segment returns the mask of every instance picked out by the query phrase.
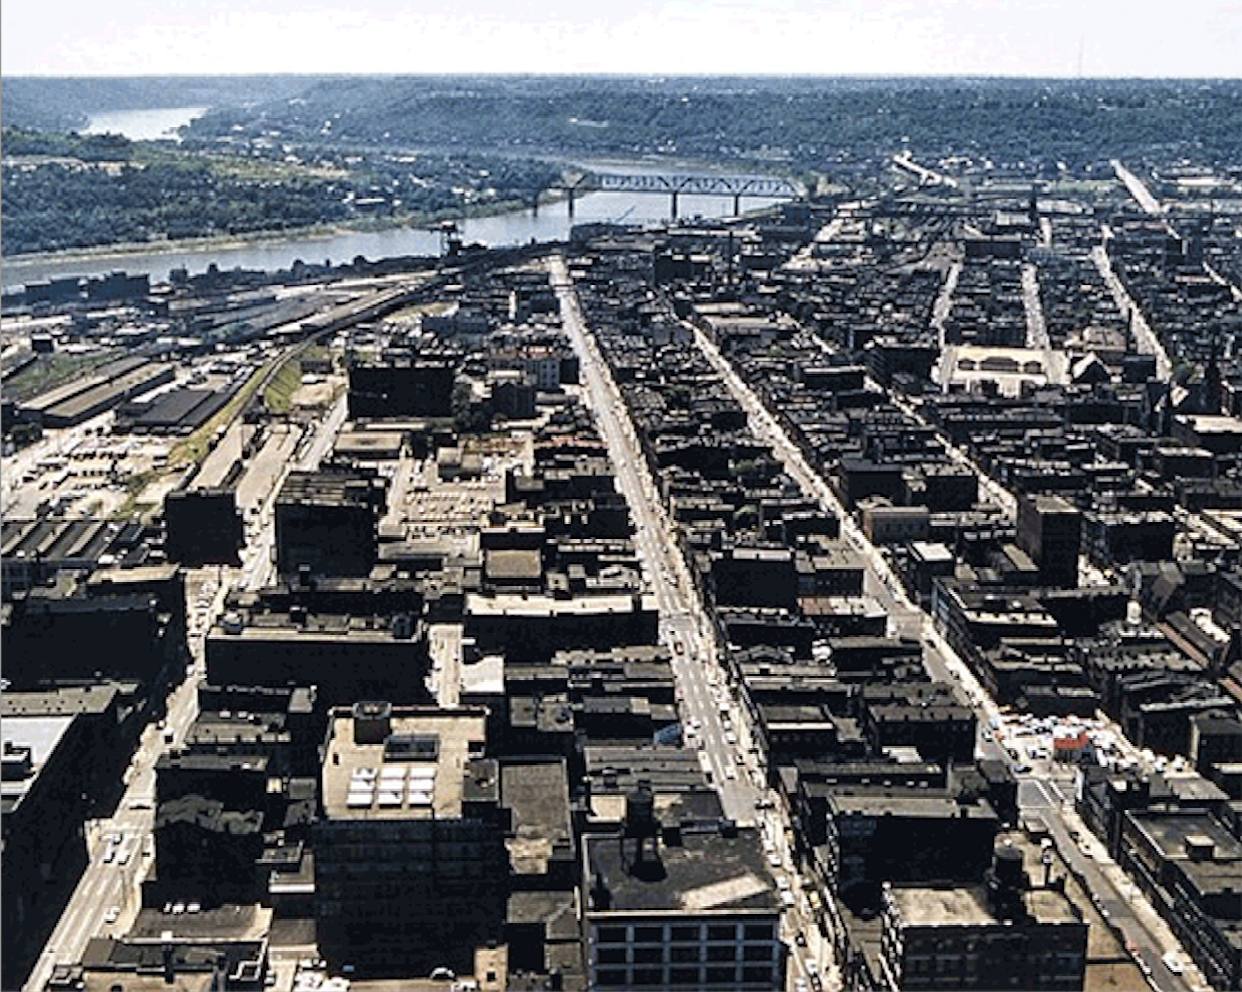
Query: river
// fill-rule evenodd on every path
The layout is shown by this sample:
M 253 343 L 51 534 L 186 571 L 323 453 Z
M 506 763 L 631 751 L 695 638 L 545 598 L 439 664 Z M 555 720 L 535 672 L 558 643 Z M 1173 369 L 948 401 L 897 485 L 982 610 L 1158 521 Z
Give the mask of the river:
M 81 133 L 90 134 L 119 133 L 134 141 L 144 141 L 164 139 L 177 139 L 176 130 L 205 113 L 208 107 L 188 107 L 106 112 L 90 115 L 87 127 Z
M 399 255 L 438 255 L 440 236 L 433 230 L 405 227 L 372 232 L 344 230 L 322 234 L 267 238 L 243 243 L 169 247 L 110 253 L 103 251 L 86 256 L 42 256 L 5 260 L 0 271 L 0 283 L 7 288 L 64 276 L 97 276 L 120 268 L 132 273 L 149 273 L 154 281 L 166 280 L 170 269 L 185 268 L 192 274 L 204 271 L 212 263 L 225 270 L 237 267 L 268 270 L 288 268 L 297 259 L 310 263 L 349 261 L 360 255 L 370 260 Z M 665 221 L 670 217 L 671 204 L 668 195 L 598 192 L 576 198 L 574 218 L 569 217 L 567 203 L 561 202 L 489 217 L 473 218 L 458 222 L 464 240 L 494 247 L 567 239 L 572 224 L 606 221 L 636 223 Z M 111 130 L 135 139 L 159 126 L 162 134 L 201 113 L 200 107 L 175 110 L 118 112 L 92 117 L 88 131 Z M 679 216 L 728 217 L 733 206 L 731 197 L 680 196 Z M 608 163 L 607 171 L 653 173 L 689 170 L 630 163 Z M 773 204 L 771 199 L 742 198 L 742 210 Z

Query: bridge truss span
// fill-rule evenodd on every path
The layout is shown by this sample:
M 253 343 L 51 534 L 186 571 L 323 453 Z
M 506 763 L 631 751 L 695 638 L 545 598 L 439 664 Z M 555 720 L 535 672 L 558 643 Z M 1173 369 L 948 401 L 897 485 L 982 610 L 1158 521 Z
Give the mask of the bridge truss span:
M 792 180 L 783 177 L 710 174 L 663 174 L 649 173 L 635 174 L 592 172 L 584 175 L 566 189 L 571 215 L 575 196 L 592 191 L 663 194 L 671 197 L 671 214 L 674 219 L 678 216 L 678 199 L 682 195 L 719 196 L 733 198 L 735 214 L 740 212 L 740 202 L 743 197 L 775 199 L 799 199 L 805 192 Z

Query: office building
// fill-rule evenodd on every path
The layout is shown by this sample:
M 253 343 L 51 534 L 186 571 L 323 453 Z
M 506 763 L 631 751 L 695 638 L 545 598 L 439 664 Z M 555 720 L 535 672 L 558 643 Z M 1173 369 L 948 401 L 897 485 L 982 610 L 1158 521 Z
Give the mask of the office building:
M 468 974 L 473 966 L 475 948 L 503 936 L 509 883 L 505 816 L 500 800 L 500 774 L 496 760 L 485 757 L 487 712 L 481 708 L 444 709 L 394 706 L 376 702 L 335 709 L 331 715 L 321 779 L 323 817 L 314 825 L 316 922 L 320 953 L 335 966 L 352 965 L 361 974 L 394 977 L 430 974 L 437 966 Z

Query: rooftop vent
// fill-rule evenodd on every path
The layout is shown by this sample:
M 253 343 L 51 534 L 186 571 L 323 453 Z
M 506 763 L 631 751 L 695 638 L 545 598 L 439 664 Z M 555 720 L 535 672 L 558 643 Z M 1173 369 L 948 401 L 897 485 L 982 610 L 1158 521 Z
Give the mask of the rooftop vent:
M 383 744 L 391 731 L 391 704 L 385 701 L 361 701 L 354 704 L 352 711 L 355 744 Z
M 33 758 L 32 749 L 28 746 L 15 744 L 11 739 L 3 741 L 2 776 L 3 781 L 21 781 L 33 774 Z
M 394 734 L 387 737 L 384 743 L 384 760 L 389 761 L 437 761 L 439 756 L 439 736 L 431 734 Z
M 1186 854 L 1191 861 L 1204 862 L 1213 861 L 1215 853 L 1215 843 L 1209 836 L 1202 834 L 1190 834 L 1185 837 L 1184 843 Z

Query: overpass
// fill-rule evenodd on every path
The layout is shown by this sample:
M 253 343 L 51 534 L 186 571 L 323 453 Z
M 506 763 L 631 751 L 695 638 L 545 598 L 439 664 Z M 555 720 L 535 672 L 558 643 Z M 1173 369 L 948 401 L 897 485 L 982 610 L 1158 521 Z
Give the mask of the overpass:
M 801 186 L 790 179 L 770 176 L 741 176 L 712 174 L 640 173 L 634 174 L 587 172 L 575 180 L 555 187 L 566 191 L 569 215 L 573 216 L 576 197 L 589 192 L 618 192 L 669 195 L 671 202 L 671 218 L 677 219 L 679 196 L 686 195 L 732 197 L 734 214 L 740 213 L 740 202 L 743 197 L 778 199 L 798 199 L 806 195 Z

